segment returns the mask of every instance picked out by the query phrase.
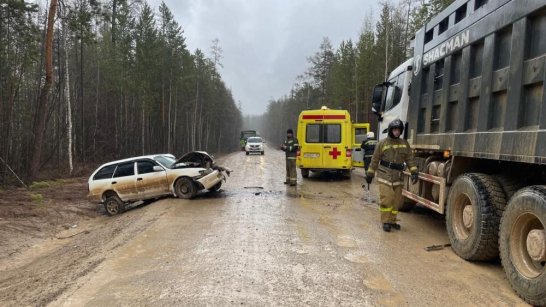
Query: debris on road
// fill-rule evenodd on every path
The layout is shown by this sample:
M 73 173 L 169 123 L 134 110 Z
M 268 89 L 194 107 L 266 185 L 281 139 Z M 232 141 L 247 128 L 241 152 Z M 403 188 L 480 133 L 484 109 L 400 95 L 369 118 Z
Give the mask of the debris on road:
M 425 246 L 425 250 L 428 252 L 433 251 L 443 250 L 445 247 L 449 247 L 452 245 L 450 244 L 442 244 L 438 245 L 433 245 L 426 247 Z

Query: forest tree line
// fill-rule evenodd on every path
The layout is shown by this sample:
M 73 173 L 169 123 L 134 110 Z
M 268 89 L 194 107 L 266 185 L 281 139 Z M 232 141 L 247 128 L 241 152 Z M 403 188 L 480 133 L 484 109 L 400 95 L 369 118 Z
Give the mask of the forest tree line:
M 114 159 L 146 154 L 169 152 L 179 156 L 190 150 L 205 150 L 211 152 L 227 152 L 236 148 L 242 123 L 242 115 L 218 70 L 221 65 L 222 51 L 218 39 L 211 41 L 211 50 L 188 50 L 183 31 L 170 10 L 163 2 L 155 12 L 144 0 L 48 0 L 48 7 L 40 7 L 33 2 L 21 0 L 0 0 L 0 184 L 13 182 L 16 175 L 26 182 L 41 176 L 64 175 Z
M 317 52 L 308 58 L 309 68 L 298 77 L 290 92 L 283 97 L 270 101 L 264 114 L 258 117 L 245 117 L 245 126 L 254 127 L 260 131 L 263 136 L 275 143 L 279 143 L 284 139 L 287 128 L 296 128 L 299 112 L 308 109 L 319 109 L 322 105 L 334 109 L 349 110 L 353 122 L 368 122 L 377 128 L 377 118 L 371 111 L 371 94 L 374 86 L 384 81 L 390 71 L 409 58 L 410 52 L 408 43 L 416 31 L 454 0 L 401 0 L 397 2 L 387 1 L 381 3 L 379 17 L 376 21 L 371 11 L 364 19 L 363 25 L 357 41 L 343 40 L 335 50 L 328 38 L 324 38 Z M 258 122 L 262 123 L 259 128 L 253 125 Z

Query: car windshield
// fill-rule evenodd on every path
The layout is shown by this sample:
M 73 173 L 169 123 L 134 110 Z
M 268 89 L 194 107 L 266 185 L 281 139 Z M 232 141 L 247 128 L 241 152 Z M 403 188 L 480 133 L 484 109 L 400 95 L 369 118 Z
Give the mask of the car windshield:
M 250 143 L 262 143 L 262 139 L 258 137 L 250 137 L 247 142 Z
M 158 162 L 162 165 L 168 168 L 173 168 L 171 167 L 175 164 L 176 160 L 171 157 L 163 155 L 159 155 L 161 156 L 156 156 L 155 155 L 154 160 Z

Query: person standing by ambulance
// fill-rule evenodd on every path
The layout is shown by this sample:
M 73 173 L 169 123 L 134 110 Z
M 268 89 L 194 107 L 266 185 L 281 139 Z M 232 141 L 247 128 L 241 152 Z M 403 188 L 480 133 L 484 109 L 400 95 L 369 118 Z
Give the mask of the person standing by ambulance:
M 299 144 L 298 139 L 293 136 L 293 130 L 288 128 L 287 133 L 287 138 L 281 146 L 281 150 L 285 151 L 286 157 L 286 180 L 283 184 L 288 184 L 291 186 L 295 186 L 297 182 L 296 161 L 297 152 L 299 148 Z
M 375 140 L 375 136 L 374 132 L 368 132 L 367 135 L 366 140 L 363 141 L 361 145 L 361 149 L 363 150 L 364 154 L 364 159 L 363 157 L 365 171 L 367 171 L 371 162 L 374 151 L 377 144 L 377 140 Z
M 411 181 L 415 184 L 418 180 L 418 169 L 414 160 L 412 151 L 408 142 L 399 136 L 403 133 L 404 126 L 401 120 L 396 119 L 388 125 L 388 137 L 380 141 L 377 145 L 374 151 L 371 162 L 366 174 L 366 182 L 370 184 L 377 172 L 377 180 L 379 184 L 379 188 L 380 198 L 379 202 L 381 223 L 384 231 L 390 232 L 392 228 L 399 230 L 400 226 L 396 221 L 399 207 L 402 201 L 403 170 L 406 164 L 411 174 Z

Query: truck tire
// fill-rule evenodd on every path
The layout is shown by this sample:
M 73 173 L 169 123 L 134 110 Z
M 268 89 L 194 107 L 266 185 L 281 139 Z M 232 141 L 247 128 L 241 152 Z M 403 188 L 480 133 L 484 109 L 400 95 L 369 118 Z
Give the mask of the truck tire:
M 398 210 L 398 211 L 403 212 L 408 212 L 412 210 L 415 207 L 416 203 L 410 199 L 404 198 L 404 199 Z
M 246 155 L 249 155 L 249 153 L 250 152 L 246 151 Z
M 446 225 L 452 248 L 458 256 L 466 260 L 473 260 L 478 261 L 494 259 L 498 257 L 498 234 L 500 219 L 500 210 L 497 208 L 503 208 L 506 204 L 504 193 L 498 182 L 488 175 L 473 173 L 468 173 L 460 176 L 456 179 L 450 190 L 446 215 Z
M 502 217 L 500 229 L 500 255 L 503 268 L 512 287 L 520 297 L 532 305 L 539 306 L 546 306 L 546 236 L 545 232 L 546 226 L 546 186 L 531 186 L 518 191 L 510 200 Z
M 525 185 L 518 180 L 513 177 L 505 175 L 495 175 L 494 177 L 499 183 L 505 194 L 505 195 L 507 202 L 508 202 L 513 195 L 520 189 L 524 187 Z
M 125 210 L 125 203 L 120 199 L 118 195 L 114 193 L 105 198 L 104 205 L 104 207 L 108 215 L 111 216 L 123 213 Z
M 304 178 L 308 178 L 309 176 L 309 171 L 310 173 L 309 169 L 306 169 L 302 168 L 301 170 L 300 168 L 301 174 L 301 176 Z
M 174 188 L 175 193 L 178 198 L 189 199 L 193 198 L 197 192 L 197 188 L 195 184 L 191 179 L 186 177 L 184 177 L 177 179 L 175 183 Z

